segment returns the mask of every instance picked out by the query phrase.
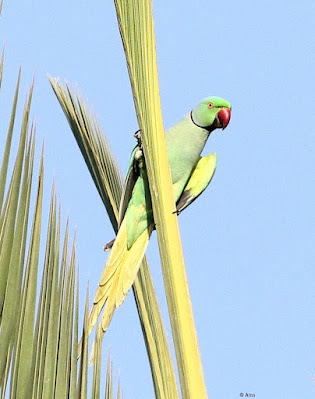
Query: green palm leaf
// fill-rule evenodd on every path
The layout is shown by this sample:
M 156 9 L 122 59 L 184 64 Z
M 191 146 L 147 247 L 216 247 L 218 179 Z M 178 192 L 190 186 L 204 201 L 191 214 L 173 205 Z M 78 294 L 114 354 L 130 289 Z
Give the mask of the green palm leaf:
M 114 0 L 120 31 L 125 52 L 139 126 L 142 132 L 143 145 L 150 188 L 154 216 L 157 232 L 166 294 L 172 331 L 183 398 L 207 398 L 207 394 L 204 379 L 192 309 L 178 227 L 177 218 L 173 212 L 175 208 L 170 175 L 167 158 L 160 103 L 155 44 L 155 39 L 151 0 L 136 0 L 132 2 L 125 0 Z
M 42 151 L 36 191 L 31 195 L 34 186 L 35 126 L 29 126 L 30 109 L 33 90 L 32 85 L 24 107 L 19 144 L 11 176 L 7 175 L 10 169 L 11 147 L 16 116 L 20 78 L 20 71 L 13 101 L 10 123 L 0 173 L 0 192 L 1 196 L 0 219 L 0 297 L 1 301 L 0 326 L 0 398 L 17 398 L 21 399 L 38 398 L 66 398 L 75 399 L 87 397 L 86 383 L 88 378 L 87 355 L 82 363 L 79 376 L 77 372 L 77 362 L 79 295 L 75 274 L 75 242 L 69 243 L 67 226 L 63 238 L 61 235 L 60 211 L 56 200 L 55 188 L 52 189 L 49 219 L 48 221 L 44 266 L 41 265 L 39 256 L 41 249 L 44 168 Z M 38 294 L 38 282 L 41 287 Z
M 122 190 L 122 180 L 121 173 L 108 143 L 94 115 L 88 111 L 80 95 L 74 94 L 68 84 L 65 90 L 61 83 L 56 79 L 49 80 L 66 117 L 100 195 L 107 210 L 115 231 L 117 231 L 117 221 L 120 197 Z M 139 316 L 150 362 L 156 397 L 161 398 L 178 398 L 177 388 L 174 369 L 158 304 L 146 259 L 144 259 L 137 277 L 133 286 Z

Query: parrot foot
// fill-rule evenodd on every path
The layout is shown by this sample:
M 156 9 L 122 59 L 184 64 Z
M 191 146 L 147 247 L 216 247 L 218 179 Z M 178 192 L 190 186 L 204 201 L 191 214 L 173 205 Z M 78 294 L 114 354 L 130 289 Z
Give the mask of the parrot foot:
M 141 129 L 137 130 L 134 134 L 134 137 L 137 139 L 138 145 L 140 149 L 141 150 L 142 150 L 142 146 L 141 133 Z
M 115 241 L 115 239 L 112 240 L 105 245 L 104 244 L 103 249 L 105 252 L 110 251 Z

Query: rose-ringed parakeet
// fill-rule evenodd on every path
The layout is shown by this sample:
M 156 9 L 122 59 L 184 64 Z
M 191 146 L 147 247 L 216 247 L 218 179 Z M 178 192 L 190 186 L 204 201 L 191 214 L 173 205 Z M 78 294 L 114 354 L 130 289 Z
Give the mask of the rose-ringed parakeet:
M 121 305 L 134 281 L 154 227 L 153 213 L 144 157 L 139 144 L 132 152 L 119 212 L 119 229 L 116 239 L 112 241 L 112 248 L 96 292 L 92 309 L 89 318 L 89 335 L 102 309 L 105 305 L 101 326 L 104 333 L 107 329 L 116 308 Z M 168 160 L 171 172 L 176 208 L 175 212 L 179 213 L 200 195 L 209 184 L 215 171 L 216 161 L 216 154 L 212 153 L 204 157 L 200 155 L 211 132 L 218 128 L 224 129 L 229 123 L 231 112 L 231 104 L 220 97 L 208 97 L 203 100 L 177 124 L 165 132 Z

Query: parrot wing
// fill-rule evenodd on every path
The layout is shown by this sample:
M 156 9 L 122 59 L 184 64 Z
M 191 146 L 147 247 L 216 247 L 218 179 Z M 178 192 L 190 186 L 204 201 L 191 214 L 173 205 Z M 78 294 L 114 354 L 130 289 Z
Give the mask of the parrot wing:
M 211 181 L 216 169 L 216 159 L 217 161 L 216 153 L 210 153 L 209 155 L 200 158 L 193 171 L 183 191 L 176 204 L 176 209 L 178 215 L 180 213 L 189 205 L 204 191 Z
M 125 215 L 129 202 L 131 198 L 134 187 L 140 175 L 139 170 L 137 156 L 136 158 L 137 151 L 141 151 L 137 145 L 132 152 L 129 163 L 128 170 L 125 180 L 122 194 L 119 208 L 118 227 L 119 228 Z M 112 248 L 116 239 L 116 237 L 104 245 L 103 250 L 106 251 L 110 251 Z
M 122 220 L 119 224 L 119 228 L 117 236 L 114 241 L 94 298 L 93 305 L 89 318 L 89 324 L 88 335 L 96 323 L 99 315 L 104 307 L 101 324 L 100 325 L 103 332 L 107 330 L 108 326 L 117 307 L 122 304 L 136 277 L 154 226 L 151 203 L 148 184 L 143 159 L 142 151 L 136 148 L 133 155 L 126 182 L 126 186 L 133 189 L 129 195 L 129 188 L 125 192 L 125 198 L 123 198 L 121 208 L 121 214 Z M 134 183 L 132 176 L 138 176 Z M 130 195 L 129 202 L 126 201 Z M 125 201 L 128 205 L 123 205 Z
M 132 195 L 133 189 L 138 178 L 140 174 L 138 165 L 139 155 L 139 151 L 141 151 L 137 145 L 132 152 L 129 163 L 128 170 L 125 180 L 123 191 L 120 203 L 119 212 L 119 217 L 118 224 L 120 225 L 124 217 L 130 200 Z M 142 157 L 142 151 L 140 155 Z

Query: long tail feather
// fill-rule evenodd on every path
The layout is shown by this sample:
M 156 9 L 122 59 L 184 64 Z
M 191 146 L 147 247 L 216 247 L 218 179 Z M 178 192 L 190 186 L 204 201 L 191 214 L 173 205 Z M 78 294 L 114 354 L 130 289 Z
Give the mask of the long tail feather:
M 122 304 L 135 279 L 151 235 L 152 228 L 146 230 L 138 237 L 129 250 L 127 248 L 127 240 L 126 221 L 124 220 L 121 225 L 108 259 L 96 292 L 89 318 L 89 334 L 90 334 L 105 304 L 105 308 L 100 325 L 104 333 L 107 330 L 116 308 Z

